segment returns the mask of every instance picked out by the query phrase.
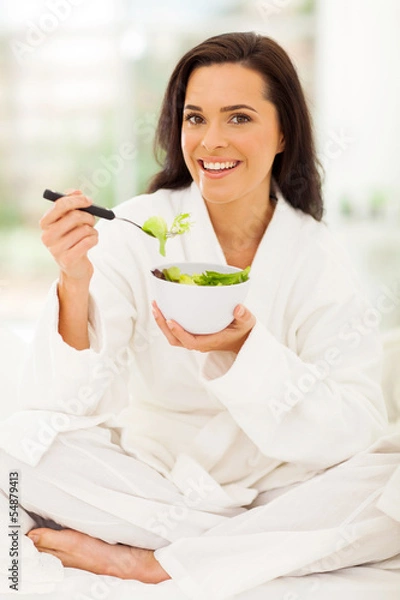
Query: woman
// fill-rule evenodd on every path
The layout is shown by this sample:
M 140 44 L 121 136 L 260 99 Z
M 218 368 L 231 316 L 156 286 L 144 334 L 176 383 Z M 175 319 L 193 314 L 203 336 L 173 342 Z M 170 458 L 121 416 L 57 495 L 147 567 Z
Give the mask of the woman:
M 167 89 L 157 133 L 158 146 L 164 152 L 163 167 L 146 194 L 118 206 L 118 215 L 139 221 L 157 213 L 169 222 L 179 212 L 189 212 L 195 224 L 191 233 L 168 242 L 168 261 L 222 262 L 241 267 L 251 266 L 251 286 L 245 306 L 236 306 L 233 323 L 216 335 L 191 335 L 176 322 L 167 321 L 152 300 L 148 272 L 159 260 L 155 241 L 121 222 L 94 224 L 94 217 L 76 209 L 90 205 L 90 200 L 77 190 L 60 199 L 41 220 L 42 238 L 60 267 L 60 276 L 51 293 L 38 330 L 25 380 L 25 411 L 15 416 L 22 439 L 2 443 L 24 475 L 24 506 L 36 520 L 28 535 L 40 551 L 57 556 L 65 566 L 156 584 L 171 577 L 189 598 L 226 598 L 284 575 L 300 575 L 384 560 L 400 552 L 400 525 L 390 509 L 393 477 L 400 463 L 399 438 L 378 440 L 387 422 L 380 384 L 380 348 L 377 331 L 355 335 L 368 307 L 344 254 L 322 222 L 323 208 L 309 115 L 297 75 L 286 53 L 273 40 L 251 33 L 233 33 L 213 37 L 186 53 L 174 70 Z M 63 530 L 41 527 L 37 514 L 57 522 Z

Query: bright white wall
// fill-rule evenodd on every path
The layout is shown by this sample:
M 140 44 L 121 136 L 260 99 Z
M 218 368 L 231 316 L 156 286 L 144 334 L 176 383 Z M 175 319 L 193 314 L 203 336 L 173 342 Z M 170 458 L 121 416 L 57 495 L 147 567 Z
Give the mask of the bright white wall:
M 329 214 L 334 214 L 333 206 L 338 204 L 341 194 L 349 195 L 364 210 L 373 190 L 385 190 L 389 195 L 390 207 L 395 213 L 400 207 L 400 38 L 399 34 L 400 16 L 400 1 L 393 0 L 320 0 L 317 13 L 318 30 L 317 53 L 317 125 L 319 142 L 326 171 L 326 187 L 325 192 Z

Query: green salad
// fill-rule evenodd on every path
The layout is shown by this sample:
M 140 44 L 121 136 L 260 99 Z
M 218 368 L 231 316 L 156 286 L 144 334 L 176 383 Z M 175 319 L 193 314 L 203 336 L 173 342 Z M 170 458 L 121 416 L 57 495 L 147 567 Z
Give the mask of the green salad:
M 210 286 L 232 285 L 244 282 L 249 279 L 250 265 L 243 270 L 232 273 L 222 273 L 207 270 L 202 273 L 189 275 L 181 272 L 180 267 L 174 267 L 166 268 L 162 270 L 156 269 L 152 271 L 153 275 L 161 279 L 172 282 L 191 285 Z
M 237 284 L 247 281 L 249 277 L 250 265 L 243 270 L 232 273 L 222 273 L 210 270 L 206 270 L 202 273 L 190 274 L 182 273 L 179 267 L 174 266 L 162 270 L 156 269 L 152 271 L 153 275 L 161 279 L 175 283 L 204 286 L 224 286 Z M 146 220 L 142 227 L 145 232 L 158 239 L 160 244 L 159 249 L 160 255 L 166 256 L 165 250 L 166 242 L 170 237 L 188 232 L 192 224 L 189 220 L 190 213 L 181 213 L 175 217 L 169 229 L 164 218 L 159 216 L 153 216 Z
M 143 230 L 150 235 L 157 238 L 160 244 L 159 249 L 160 254 L 166 256 L 165 247 L 167 239 L 175 236 L 176 235 L 180 235 L 188 231 L 193 223 L 188 221 L 190 214 L 188 213 L 181 213 L 175 217 L 173 223 L 169 229 L 164 218 L 159 216 L 153 216 L 146 220 L 142 227 Z

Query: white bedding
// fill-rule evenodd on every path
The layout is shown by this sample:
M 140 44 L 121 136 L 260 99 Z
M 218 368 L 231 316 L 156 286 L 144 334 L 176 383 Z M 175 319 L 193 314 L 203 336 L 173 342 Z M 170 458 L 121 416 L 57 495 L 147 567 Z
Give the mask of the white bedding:
M 17 595 L 22 600 L 33 600 L 39 597 L 51 600 L 159 600 L 187 600 L 187 597 L 172 580 L 155 585 L 144 584 L 136 581 L 124 581 L 113 577 L 99 576 L 79 570 L 64 567 L 57 559 L 50 555 L 39 553 L 24 535 L 23 540 L 22 581 L 29 572 L 29 593 L 24 593 L 23 587 Z M 331 600 L 400 600 L 400 556 L 397 557 L 374 565 L 342 569 L 338 571 L 297 577 L 282 577 L 234 597 L 241 600 Z M 24 350 L 24 341 L 8 329 L 0 328 L 0 378 L 2 382 L 2 398 L 0 418 L 4 418 L 16 410 L 16 381 L 18 381 L 18 369 Z M 5 584 L 4 571 L 8 564 L 2 560 L 0 566 L 2 576 L 1 599 L 10 600 L 16 597 L 15 592 L 10 592 Z M 400 493 L 400 469 L 391 493 L 390 499 L 395 511 L 400 505 L 396 499 L 396 494 Z M 392 419 L 391 431 L 400 430 L 400 421 L 395 424 Z M 2 547 L 4 552 L 6 538 L 2 535 Z M 31 580 L 35 576 L 37 580 L 36 587 Z M 2 497 L 0 503 L 6 503 L 6 498 Z M 28 530 L 30 523 L 25 523 Z
M 236 596 L 236 600 L 399 600 L 400 580 L 400 558 L 388 561 L 384 567 L 355 567 L 329 573 L 308 575 L 303 577 L 283 577 Z M 34 600 L 39 597 L 50 600 L 187 600 L 187 598 L 171 580 L 156 585 L 144 584 L 139 582 L 120 580 L 112 577 L 100 576 L 74 569 L 66 568 L 62 581 L 50 591 L 37 594 L 18 593 L 17 597 L 21 600 Z M 1 595 L 2 600 L 12 600 L 16 598 L 15 593 L 3 593 Z
M 51 600 L 131 600 L 135 598 L 142 600 L 187 600 L 187 597 L 172 580 L 155 585 L 144 584 L 136 581 L 124 581 L 116 578 L 96 575 L 75 569 L 65 568 L 55 557 L 38 552 L 30 541 L 23 535 L 22 582 L 29 573 L 29 593 L 24 593 L 24 587 L 19 590 L 18 597 L 22 600 L 33 600 L 39 597 Z M 299 577 L 281 577 L 234 597 L 241 600 L 256 600 L 260 599 L 279 600 L 359 600 L 400 600 L 400 556 L 374 565 L 349 568 L 327 573 L 315 574 Z M 3 388 L 0 418 L 4 419 L 16 409 L 16 385 L 19 373 L 18 367 L 24 352 L 24 341 L 7 328 L 0 328 L 0 376 Z M 1 599 L 8 600 L 16 597 L 14 592 L 10 592 L 5 584 L 4 571 L 7 567 L 7 561 L 1 560 L 0 567 L 2 576 Z M 392 419 L 391 431 L 400 430 L 400 420 L 395 424 Z M 25 523 L 26 531 L 33 527 L 33 523 L 28 516 Z M 4 560 L 6 549 L 4 545 L 6 538 L 2 536 L 2 556 Z M 392 501 L 396 502 L 396 489 L 393 487 Z M 6 498 L 0 497 L 0 503 L 6 506 Z M 400 484 L 400 471 L 394 485 Z M 393 336 L 391 336 L 391 350 L 393 350 Z M 32 580 L 34 576 L 37 581 L 36 586 Z M 395 371 L 394 364 L 390 370 Z M 392 412 L 393 403 L 390 398 Z

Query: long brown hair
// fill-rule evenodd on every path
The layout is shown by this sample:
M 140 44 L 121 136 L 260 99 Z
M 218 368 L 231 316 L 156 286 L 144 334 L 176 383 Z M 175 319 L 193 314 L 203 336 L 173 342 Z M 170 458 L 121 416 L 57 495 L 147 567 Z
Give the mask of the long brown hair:
M 321 178 L 315 149 L 310 116 L 302 88 L 296 71 L 287 53 L 272 39 L 252 32 L 239 32 L 219 35 L 208 39 L 187 52 L 178 63 L 170 78 L 164 98 L 155 139 L 155 153 L 163 169 L 150 182 L 148 192 L 153 192 L 161 188 L 174 189 L 184 188 L 191 184 L 192 178 L 186 166 L 181 149 L 181 131 L 187 83 L 192 72 L 199 67 L 225 63 L 238 63 L 259 73 L 265 81 L 266 98 L 276 106 L 285 143 L 285 149 L 275 157 L 272 169 L 272 176 L 287 201 L 293 206 L 312 216 L 319 221 L 323 215 L 323 203 L 321 191 Z

